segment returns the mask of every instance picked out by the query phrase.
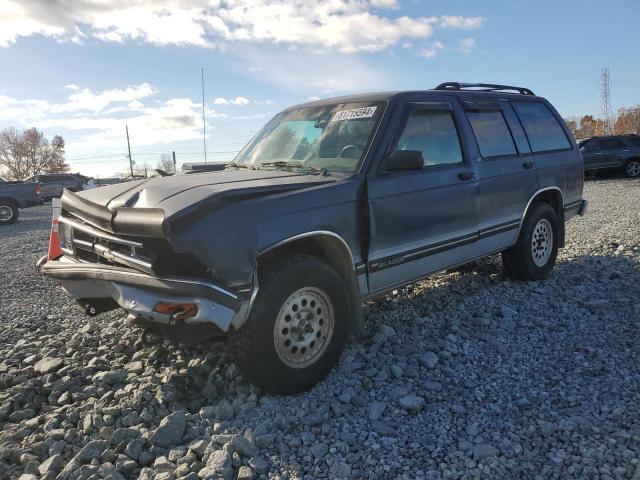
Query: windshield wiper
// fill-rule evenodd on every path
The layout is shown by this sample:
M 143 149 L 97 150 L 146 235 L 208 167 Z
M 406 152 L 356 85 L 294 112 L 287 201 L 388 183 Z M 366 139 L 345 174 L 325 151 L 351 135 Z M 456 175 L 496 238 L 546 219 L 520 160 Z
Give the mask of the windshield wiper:
M 230 163 L 226 166 L 228 167 L 243 168 L 254 170 L 255 169 L 257 169 L 251 165 L 238 163 Z
M 304 166 L 301 162 L 297 162 L 277 161 L 274 161 L 270 162 L 265 162 L 260 164 L 259 167 L 283 167 L 300 168 Z
M 295 168 L 306 169 L 315 173 L 319 173 L 323 175 L 328 175 L 327 169 L 314 166 L 306 165 L 300 162 L 274 161 L 272 162 L 265 162 L 260 164 L 260 168 L 265 166 L 270 167 L 284 167 Z

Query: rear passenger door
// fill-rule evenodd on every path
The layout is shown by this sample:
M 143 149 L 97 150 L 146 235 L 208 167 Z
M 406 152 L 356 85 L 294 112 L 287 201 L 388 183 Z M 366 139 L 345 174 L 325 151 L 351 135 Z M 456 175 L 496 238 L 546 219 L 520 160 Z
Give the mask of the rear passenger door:
M 385 156 L 397 150 L 421 151 L 424 162 L 422 170 L 386 172 L 382 164 L 376 171 L 370 172 L 367 183 L 371 232 L 368 256 L 369 289 L 371 294 L 423 277 L 432 272 L 460 263 L 474 255 L 473 246 L 477 238 L 477 186 L 476 177 L 468 150 L 459 133 L 462 111 L 458 103 L 454 104 L 448 100 L 444 101 L 411 102 L 403 106 L 399 122 Z
M 559 188 L 563 196 L 564 206 L 581 200 L 584 172 L 582 157 L 563 120 L 551 105 L 543 99 L 526 99 L 510 101 L 520 120 L 535 158 L 538 181 L 540 189 L 547 188 Z
M 464 103 L 468 118 L 478 146 L 478 156 L 476 161 L 479 178 L 479 241 L 486 252 L 496 251 L 510 245 L 515 241 L 523 213 L 530 198 L 538 189 L 538 184 L 535 167 L 535 160 L 531 152 L 524 132 L 508 101 L 471 101 Z
M 600 155 L 603 166 L 610 167 L 621 167 L 625 161 L 625 156 L 629 151 L 626 144 L 622 140 L 614 138 L 605 138 L 600 141 L 602 149 Z

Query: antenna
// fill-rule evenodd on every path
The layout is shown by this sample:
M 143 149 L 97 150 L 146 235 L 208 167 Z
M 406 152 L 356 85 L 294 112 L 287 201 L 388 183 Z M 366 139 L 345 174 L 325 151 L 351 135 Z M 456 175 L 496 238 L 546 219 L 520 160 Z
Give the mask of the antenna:
M 610 75 L 609 68 L 603 68 L 600 80 L 601 110 L 601 116 L 603 120 L 603 135 L 610 135 L 612 132 L 612 117 L 610 97 Z
M 203 140 L 204 158 L 204 162 L 207 163 L 206 140 L 206 131 L 205 108 L 205 104 L 204 81 L 204 68 L 202 68 L 201 71 L 202 98 L 202 108 L 203 130 Z
M 134 172 L 133 167 L 133 163 L 131 155 L 130 141 L 129 138 L 128 125 L 126 125 L 126 132 L 128 148 L 128 154 L 130 165 L 130 169 L 132 178 L 133 180 Z

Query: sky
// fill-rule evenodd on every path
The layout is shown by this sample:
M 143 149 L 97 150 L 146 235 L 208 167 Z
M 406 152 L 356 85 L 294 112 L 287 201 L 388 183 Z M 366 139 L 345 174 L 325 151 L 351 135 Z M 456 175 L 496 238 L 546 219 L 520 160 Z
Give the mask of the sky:
M 524 86 L 549 99 L 565 118 L 600 113 L 600 74 L 605 67 L 610 69 L 612 110 L 640 104 L 640 62 L 636 62 L 640 33 L 640 4 L 639 0 L 593 1 L 535 1 L 326 0 L 0 0 L 0 127 L 37 128 L 48 136 L 63 135 L 71 170 L 94 176 L 108 177 L 128 169 L 126 125 L 129 129 L 132 157 L 137 165 L 155 165 L 162 154 L 176 153 L 177 163 L 203 161 L 203 138 L 201 69 L 204 69 L 204 107 L 208 161 L 228 161 L 272 116 L 285 107 L 314 99 L 353 93 L 390 90 L 427 89 L 445 81 L 497 83 Z

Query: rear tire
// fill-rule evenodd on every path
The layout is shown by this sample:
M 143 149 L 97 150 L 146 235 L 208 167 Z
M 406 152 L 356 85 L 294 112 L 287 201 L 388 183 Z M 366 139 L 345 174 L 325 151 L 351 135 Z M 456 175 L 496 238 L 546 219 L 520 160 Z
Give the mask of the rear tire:
M 624 174 L 629 178 L 636 178 L 640 177 L 640 159 L 635 158 L 628 160 L 625 165 L 624 170 Z
M 276 265 L 267 268 L 260 280 L 260 288 L 249 317 L 241 328 L 229 334 L 228 343 L 231 353 L 243 376 L 266 391 L 279 394 L 293 394 L 306 390 L 320 381 L 335 365 L 344 347 L 347 331 L 349 300 L 346 286 L 343 280 L 329 265 L 317 258 L 305 255 L 295 255 Z
M 524 221 L 516 245 L 502 252 L 502 261 L 506 275 L 524 281 L 545 279 L 551 272 L 556 262 L 558 248 L 558 235 L 559 229 L 557 215 L 549 204 L 542 202 L 534 202 Z
M 17 205 L 13 200 L 5 199 L 0 199 L 0 225 L 7 224 L 13 224 L 18 220 L 19 216 L 19 209 Z

